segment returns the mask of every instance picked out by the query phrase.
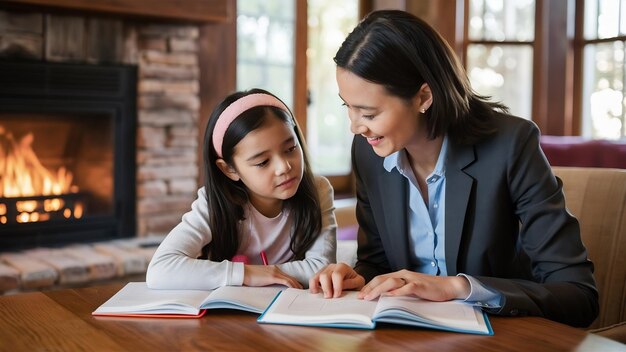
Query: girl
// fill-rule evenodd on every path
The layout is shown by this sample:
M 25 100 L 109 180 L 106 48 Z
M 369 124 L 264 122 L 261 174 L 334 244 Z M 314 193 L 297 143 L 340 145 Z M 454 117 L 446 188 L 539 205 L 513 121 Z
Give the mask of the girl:
M 290 111 L 281 100 L 264 90 L 255 89 L 245 92 L 237 92 L 225 98 L 211 114 L 205 134 L 204 142 L 205 182 L 191 208 L 182 218 L 182 222 L 173 229 L 159 246 L 149 265 L 146 276 L 147 286 L 154 289 L 211 289 L 227 285 L 262 286 L 276 284 L 299 288 L 307 285 L 310 277 L 324 266 L 335 261 L 336 251 L 336 225 L 333 202 L 333 191 L 327 179 L 313 176 L 304 147 L 302 135 Z

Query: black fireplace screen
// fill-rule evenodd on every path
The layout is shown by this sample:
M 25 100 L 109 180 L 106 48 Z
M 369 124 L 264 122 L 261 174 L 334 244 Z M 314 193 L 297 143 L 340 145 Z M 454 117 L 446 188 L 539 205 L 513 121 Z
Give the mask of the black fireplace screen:
M 51 246 L 135 236 L 135 174 L 136 68 L 131 66 L 107 66 L 43 63 L 21 63 L 0 61 L 0 250 L 29 248 L 39 246 Z

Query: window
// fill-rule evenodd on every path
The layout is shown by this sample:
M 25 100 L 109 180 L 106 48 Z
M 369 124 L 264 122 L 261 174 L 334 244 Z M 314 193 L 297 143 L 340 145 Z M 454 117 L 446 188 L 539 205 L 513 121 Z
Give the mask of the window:
M 246 90 L 254 87 L 266 89 L 280 97 L 292 110 L 305 133 L 314 172 L 328 176 L 337 193 L 349 193 L 352 187 L 350 153 L 352 137 L 346 111 L 342 107 L 336 84 L 333 57 L 339 46 L 358 21 L 358 0 L 337 2 L 330 0 L 309 0 L 305 2 L 293 0 L 237 0 L 237 90 Z
M 535 0 L 506 1 L 502 0 L 470 0 L 468 11 L 468 42 L 466 50 L 466 69 L 473 88 L 480 94 L 490 96 L 495 101 L 500 101 L 509 107 L 514 115 L 530 119 L 532 109 L 533 65 L 535 22 Z
M 582 135 L 598 139 L 618 139 L 626 137 L 626 113 L 624 107 L 626 100 L 626 91 L 624 86 L 626 71 L 624 65 L 625 60 L 626 26 L 626 0 L 594 0 L 584 2 L 583 78 L 582 107 Z
M 260 88 L 268 90 L 283 100 L 287 106 L 293 109 L 294 90 L 295 34 L 295 2 L 280 0 L 237 0 L 237 90 L 245 90 L 253 88 Z
M 358 18 L 358 1 L 308 0 L 308 28 L 307 71 L 309 103 L 307 111 L 307 142 L 312 156 L 314 169 L 318 172 L 325 175 L 345 175 L 351 172 L 350 157 L 352 135 L 346 109 L 342 107 L 342 102 L 338 94 L 338 89 L 335 78 L 336 67 L 333 58 L 339 47 L 349 32 L 356 26 Z
M 531 117 L 538 124 L 543 134 L 564 135 L 581 135 L 588 138 L 617 140 L 626 138 L 626 89 L 624 85 L 626 77 L 626 0 L 539 0 L 535 1 L 467 0 L 466 9 L 466 68 L 473 86 L 481 94 L 490 95 L 511 107 L 512 113 L 524 117 Z

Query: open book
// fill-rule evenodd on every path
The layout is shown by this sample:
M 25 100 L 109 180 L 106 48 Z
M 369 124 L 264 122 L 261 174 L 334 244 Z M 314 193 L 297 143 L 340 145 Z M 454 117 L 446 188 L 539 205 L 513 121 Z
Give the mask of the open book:
M 216 309 L 221 308 L 242 310 L 260 314 L 264 311 L 278 293 L 286 287 L 282 286 L 250 287 L 246 286 L 224 286 L 211 291 L 193 290 L 154 290 L 147 287 L 145 282 L 130 282 L 93 312 L 92 315 L 99 316 L 167 317 L 172 318 L 197 318 L 203 316 L 207 309 Z
M 383 296 L 373 301 L 368 301 L 357 298 L 357 291 L 345 291 L 340 298 L 327 299 L 321 294 L 312 294 L 307 290 L 288 288 L 278 294 L 272 303 L 258 319 L 258 323 L 265 323 L 350 328 L 374 329 L 377 322 L 400 324 L 458 332 L 488 335 L 494 335 L 486 315 L 481 309 L 461 301 L 434 302 L 406 296 L 399 297 Z

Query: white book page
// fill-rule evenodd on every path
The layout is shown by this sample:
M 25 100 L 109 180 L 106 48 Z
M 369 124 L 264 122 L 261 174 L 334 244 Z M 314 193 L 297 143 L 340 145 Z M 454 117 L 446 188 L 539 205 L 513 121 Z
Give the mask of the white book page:
M 214 290 L 206 300 L 202 302 L 201 307 L 209 309 L 214 308 L 227 308 L 244 310 L 261 314 L 270 304 L 279 292 L 287 287 L 284 286 L 274 285 L 272 286 L 257 287 L 241 286 L 224 286 Z
M 399 297 L 384 296 L 379 299 L 378 306 L 374 315 L 374 320 L 380 317 L 389 318 L 398 318 L 410 320 L 415 320 L 429 324 L 467 330 L 483 330 L 479 327 L 484 326 L 484 320 L 480 323 L 475 312 L 474 306 L 460 301 L 455 301 L 437 302 L 424 300 L 414 297 L 403 296 Z
M 371 318 L 376 308 L 377 301 L 367 301 L 357 298 L 357 292 L 353 291 L 345 291 L 340 298 L 324 298 L 323 294 L 313 294 L 306 290 L 289 288 L 282 292 L 278 298 L 259 320 L 263 322 L 269 322 L 290 324 L 307 324 L 352 325 L 368 327 L 374 326 Z
M 212 291 L 190 290 L 153 290 L 148 288 L 145 282 L 130 282 L 96 310 L 95 313 L 151 313 L 155 314 L 182 313 L 196 314 L 199 310 L 202 302 Z

